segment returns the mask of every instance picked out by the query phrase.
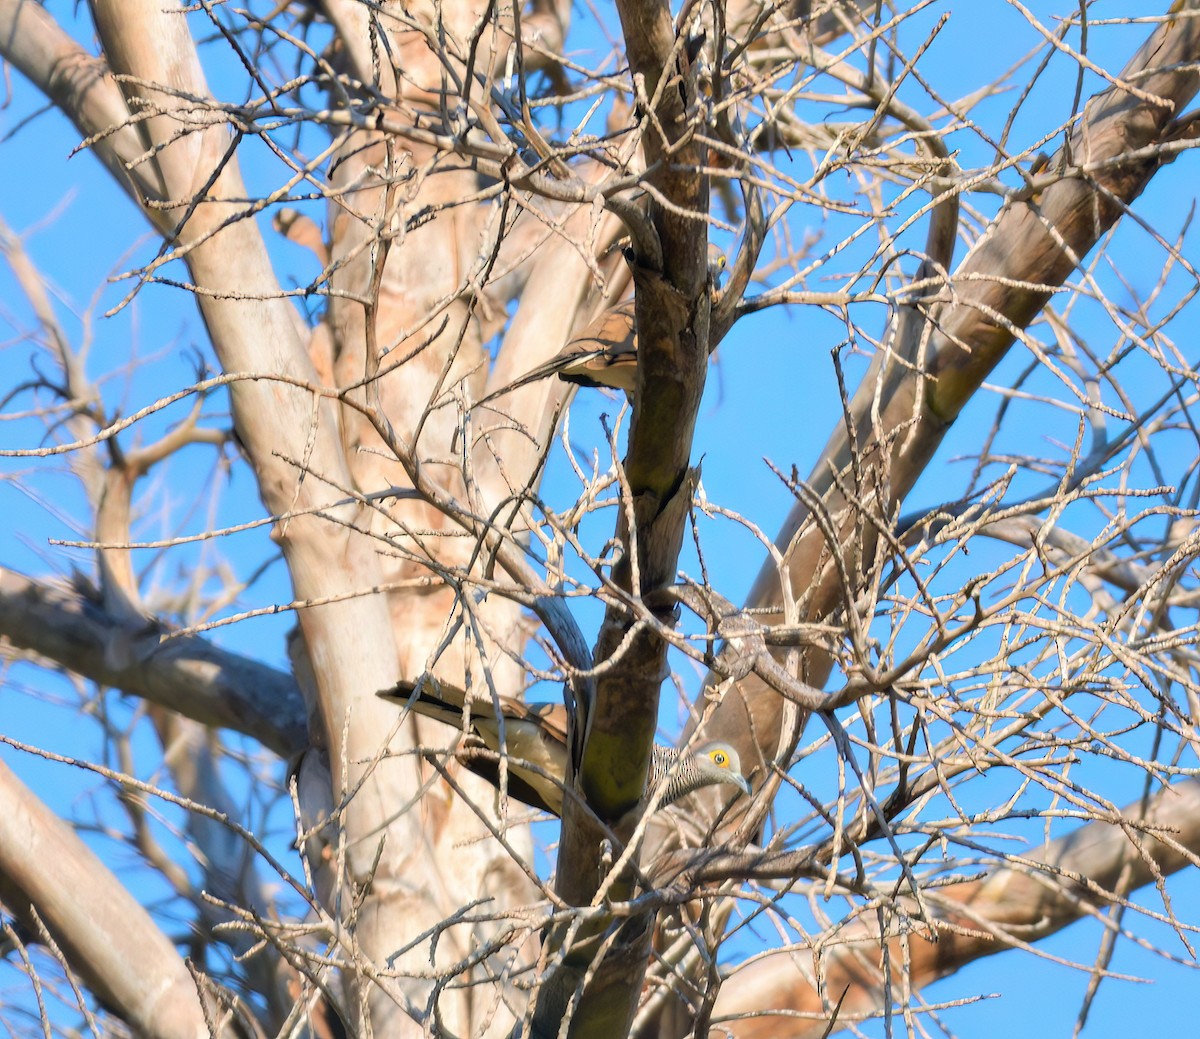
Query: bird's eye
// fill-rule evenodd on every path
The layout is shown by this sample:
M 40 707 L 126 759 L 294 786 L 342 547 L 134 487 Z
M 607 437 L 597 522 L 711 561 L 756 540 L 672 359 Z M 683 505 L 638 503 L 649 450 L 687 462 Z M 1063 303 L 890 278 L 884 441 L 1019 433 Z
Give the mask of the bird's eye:
M 712 759 L 718 766 L 725 766 L 727 763 L 727 755 L 723 752 L 717 751 L 712 754 Z

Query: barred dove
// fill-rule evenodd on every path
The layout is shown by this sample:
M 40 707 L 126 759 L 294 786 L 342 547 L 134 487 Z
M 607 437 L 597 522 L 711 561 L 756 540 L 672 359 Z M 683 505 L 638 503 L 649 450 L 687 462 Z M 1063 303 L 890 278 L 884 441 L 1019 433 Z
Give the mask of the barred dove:
M 635 302 L 629 298 L 603 312 L 562 348 L 554 357 L 480 400 L 478 404 L 485 404 L 496 397 L 533 382 L 556 375 L 562 380 L 587 387 L 606 387 L 632 394 L 637 382 L 637 337 L 635 329 Z M 708 248 L 708 267 L 711 290 L 715 293 L 719 287 L 720 276 L 727 263 L 724 253 L 711 243 Z
M 456 753 L 462 764 L 499 787 L 499 764 L 495 757 L 503 747 L 507 750 L 508 792 L 525 803 L 561 816 L 568 753 L 566 708 L 556 704 L 529 705 L 507 697 L 499 698 L 504 732 L 490 702 L 474 701 L 465 713 L 462 705 L 423 690 L 417 693 L 415 683 L 403 681 L 377 696 L 462 730 L 466 713 L 467 732 L 475 744 L 465 743 Z M 681 754 L 677 749 L 654 744 L 647 783 L 647 800 L 661 791 L 660 808 L 702 787 L 727 783 L 748 794 L 751 786 L 742 774 L 737 750 L 725 742 L 710 742 Z M 490 753 L 471 753 L 481 745 Z

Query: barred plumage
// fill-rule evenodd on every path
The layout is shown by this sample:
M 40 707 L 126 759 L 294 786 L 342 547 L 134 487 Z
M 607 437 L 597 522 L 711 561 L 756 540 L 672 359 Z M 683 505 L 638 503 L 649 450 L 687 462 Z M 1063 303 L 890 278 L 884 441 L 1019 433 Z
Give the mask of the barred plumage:
M 682 760 L 678 749 L 655 744 L 652 750 L 651 765 L 647 783 L 647 801 L 657 794 L 660 786 L 665 782 L 666 788 L 659 805 L 665 806 L 696 790 L 710 785 L 725 784 L 736 786 L 745 793 L 750 794 L 749 782 L 741 774 L 739 755 L 731 745 L 721 742 L 712 742 L 693 749 Z
M 499 788 L 500 782 L 498 755 L 503 747 L 506 754 L 508 794 L 528 804 L 561 816 L 564 778 L 568 761 L 566 713 L 562 705 L 530 705 L 501 696 L 499 703 L 503 727 L 490 703 L 475 700 L 466 714 L 466 731 L 476 742 L 461 745 L 455 754 L 463 764 Z M 748 794 L 751 786 L 741 773 L 738 752 L 728 743 L 712 742 L 690 750 L 682 759 L 677 749 L 654 744 L 646 789 L 646 802 L 653 800 L 665 782 L 666 786 L 656 803 L 661 808 L 702 787 L 720 784 L 731 785 Z M 443 687 L 438 690 L 447 694 L 445 699 L 424 690 L 418 693 L 412 682 L 401 682 L 378 696 L 463 731 L 464 713 L 460 691 Z M 478 751 L 481 743 L 487 752 Z
M 533 382 L 556 375 L 562 380 L 586 387 L 606 387 L 632 394 L 636 388 L 638 357 L 634 299 L 628 298 L 605 310 L 574 337 L 552 358 L 479 400 L 475 406 L 484 405 L 496 398 Z M 719 291 L 722 273 L 727 265 L 726 257 L 718 247 L 709 243 L 707 264 L 710 290 L 715 299 Z

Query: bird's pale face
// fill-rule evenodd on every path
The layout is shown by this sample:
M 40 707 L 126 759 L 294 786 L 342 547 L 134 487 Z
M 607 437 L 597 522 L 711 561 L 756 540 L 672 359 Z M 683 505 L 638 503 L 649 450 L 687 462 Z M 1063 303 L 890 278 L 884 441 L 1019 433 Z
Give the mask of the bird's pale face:
M 727 260 L 725 255 L 715 244 L 709 243 L 708 248 L 707 266 L 710 285 L 710 292 L 714 297 L 719 293 L 721 286 L 721 279 L 727 265 Z
M 723 251 L 711 242 L 708 246 L 708 262 L 709 272 L 715 277 L 719 276 L 725 269 L 727 265 L 727 258 Z
M 748 795 L 751 791 L 750 784 L 742 774 L 739 755 L 731 745 L 721 742 L 706 745 L 697 751 L 699 763 L 698 767 L 706 774 L 712 777 L 713 781 L 736 786 Z

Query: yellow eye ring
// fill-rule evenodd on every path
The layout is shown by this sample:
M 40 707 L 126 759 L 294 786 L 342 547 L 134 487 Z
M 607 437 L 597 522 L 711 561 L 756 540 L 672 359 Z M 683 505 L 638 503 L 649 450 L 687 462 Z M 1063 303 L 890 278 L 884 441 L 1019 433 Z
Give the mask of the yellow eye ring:
M 719 766 L 724 766 L 727 762 L 727 757 L 725 753 L 717 750 L 712 756 L 712 760 Z

